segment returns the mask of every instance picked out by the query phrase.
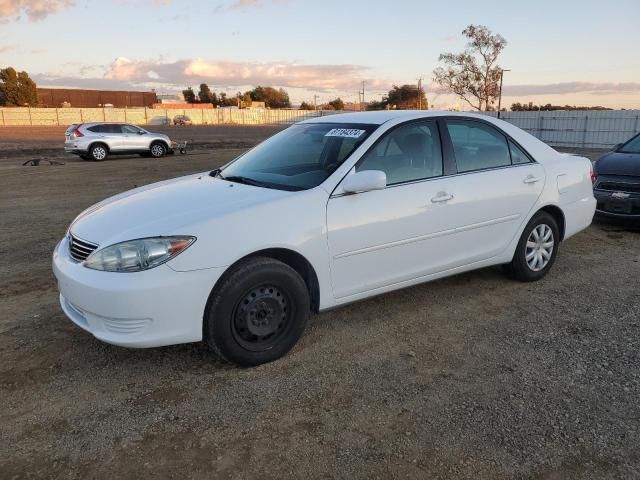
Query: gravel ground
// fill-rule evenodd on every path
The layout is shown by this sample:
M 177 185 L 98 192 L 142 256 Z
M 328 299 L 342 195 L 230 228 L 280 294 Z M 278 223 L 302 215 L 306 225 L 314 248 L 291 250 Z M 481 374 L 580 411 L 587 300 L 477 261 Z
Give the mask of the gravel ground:
M 47 144 L 0 129 L 0 324 L 0 478 L 234 478 L 388 478 L 551 479 L 640 478 L 640 291 L 640 232 L 619 226 L 598 223 L 563 244 L 554 268 L 544 280 L 530 285 L 512 282 L 493 267 L 380 296 L 313 317 L 302 341 L 286 358 L 247 371 L 220 364 L 202 344 L 133 351 L 103 344 L 74 326 L 61 312 L 50 266 L 50 254 L 72 218 L 87 205 L 137 185 L 218 166 L 242 151 L 228 146 L 247 146 L 275 129 L 193 127 L 182 131 L 212 149 L 197 146 L 193 154 L 160 159 L 124 157 L 99 163 L 70 160 L 63 166 L 21 167 L 20 163 Z M 13 142 L 21 147 L 8 156 L 4 147 Z M 59 141 L 61 131 L 43 133 Z

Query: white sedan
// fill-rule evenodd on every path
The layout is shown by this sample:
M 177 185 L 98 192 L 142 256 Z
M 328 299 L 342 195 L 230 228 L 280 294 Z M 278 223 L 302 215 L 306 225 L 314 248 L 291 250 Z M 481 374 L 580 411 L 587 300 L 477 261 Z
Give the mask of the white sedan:
M 591 162 L 585 158 L 563 155 L 509 123 L 482 115 L 435 112 L 387 111 L 336 115 L 299 122 L 267 140 L 220 169 L 153 184 L 114 196 L 85 210 L 73 222 L 52 256 L 62 309 L 71 320 L 100 340 L 126 347 L 150 347 L 205 340 L 220 357 L 246 367 L 277 359 L 290 350 L 302 335 L 309 314 L 404 287 L 492 265 L 503 265 L 514 278 L 524 281 L 540 280 L 552 267 L 561 242 L 590 225 L 596 204 L 592 191 Z

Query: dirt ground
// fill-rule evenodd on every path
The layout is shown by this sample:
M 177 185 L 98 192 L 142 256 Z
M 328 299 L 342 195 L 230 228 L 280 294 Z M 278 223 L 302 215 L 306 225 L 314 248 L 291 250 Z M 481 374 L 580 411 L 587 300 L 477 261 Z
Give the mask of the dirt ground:
M 554 268 L 543 281 L 527 285 L 509 280 L 495 267 L 391 293 L 314 316 L 300 344 L 284 359 L 253 369 L 238 369 L 221 363 L 201 344 L 133 351 L 103 344 L 78 328 L 61 313 L 50 264 L 52 250 L 77 212 L 105 197 L 139 185 L 219 166 L 276 129 L 272 127 L 194 127 L 170 130 L 174 137 L 195 140 L 193 154 L 162 158 L 118 157 L 99 163 L 69 158 L 64 166 L 22 167 L 21 162 L 33 158 L 61 158 L 62 129 L 0 129 L 0 478 L 235 478 L 392 478 L 547 479 L 640 478 L 640 232 L 620 226 L 596 224 L 563 244 Z

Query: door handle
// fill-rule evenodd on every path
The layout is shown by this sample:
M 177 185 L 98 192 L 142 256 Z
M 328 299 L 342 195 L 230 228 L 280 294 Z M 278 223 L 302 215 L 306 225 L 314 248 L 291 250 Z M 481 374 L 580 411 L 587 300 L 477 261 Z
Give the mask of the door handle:
M 532 175 L 528 175 L 523 181 L 523 183 L 528 184 L 533 184 L 540 181 L 540 178 L 536 177 Z
M 445 192 L 439 192 L 437 196 L 432 198 L 431 201 L 433 203 L 437 203 L 446 202 L 453 199 L 455 197 L 454 196 Z

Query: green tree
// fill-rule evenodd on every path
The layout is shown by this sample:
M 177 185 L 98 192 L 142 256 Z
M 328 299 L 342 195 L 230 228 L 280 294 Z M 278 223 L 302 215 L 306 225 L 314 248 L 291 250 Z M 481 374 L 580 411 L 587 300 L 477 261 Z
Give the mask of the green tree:
M 247 92 L 249 95 L 252 101 L 261 102 L 265 102 L 265 106 L 269 108 L 290 108 L 291 106 L 289 95 L 283 88 L 277 89 L 270 87 L 265 87 L 259 86 Z
M 242 99 L 242 103 L 244 107 L 250 107 L 253 101 L 249 92 L 247 92 L 243 95 Z
M 337 98 L 329 102 L 328 103 L 327 105 L 331 106 L 333 110 L 344 110 L 344 103 L 341 98 Z
M 0 105 L 7 106 L 35 106 L 38 102 L 36 84 L 25 71 L 18 72 L 12 67 L 0 69 Z
M 197 103 L 196 96 L 192 88 L 193 87 L 188 87 L 187 89 L 182 91 L 182 93 L 186 102 L 192 104 Z
M 499 94 L 499 83 L 502 69 L 497 63 L 498 58 L 507 44 L 506 40 L 499 34 L 495 34 L 485 26 L 479 25 L 469 25 L 461 33 L 468 39 L 467 48 L 460 54 L 446 53 L 440 55 L 439 59 L 444 65 L 435 69 L 433 73 L 435 82 L 458 96 L 476 110 L 485 110 L 494 103 Z
M 200 88 L 198 94 L 198 98 L 200 103 L 212 103 L 213 105 L 213 98 L 215 95 L 210 89 L 208 85 L 204 83 L 202 83 L 201 85 L 200 83 Z
M 428 101 L 422 89 L 420 92 L 416 85 L 404 84 L 406 85 L 398 86 L 394 85 L 392 89 L 388 93 L 385 99 L 390 108 L 399 109 L 416 109 L 420 108 L 424 109 L 428 109 Z
M 313 104 L 303 101 L 300 106 L 299 109 L 302 110 L 315 110 L 315 108 Z

